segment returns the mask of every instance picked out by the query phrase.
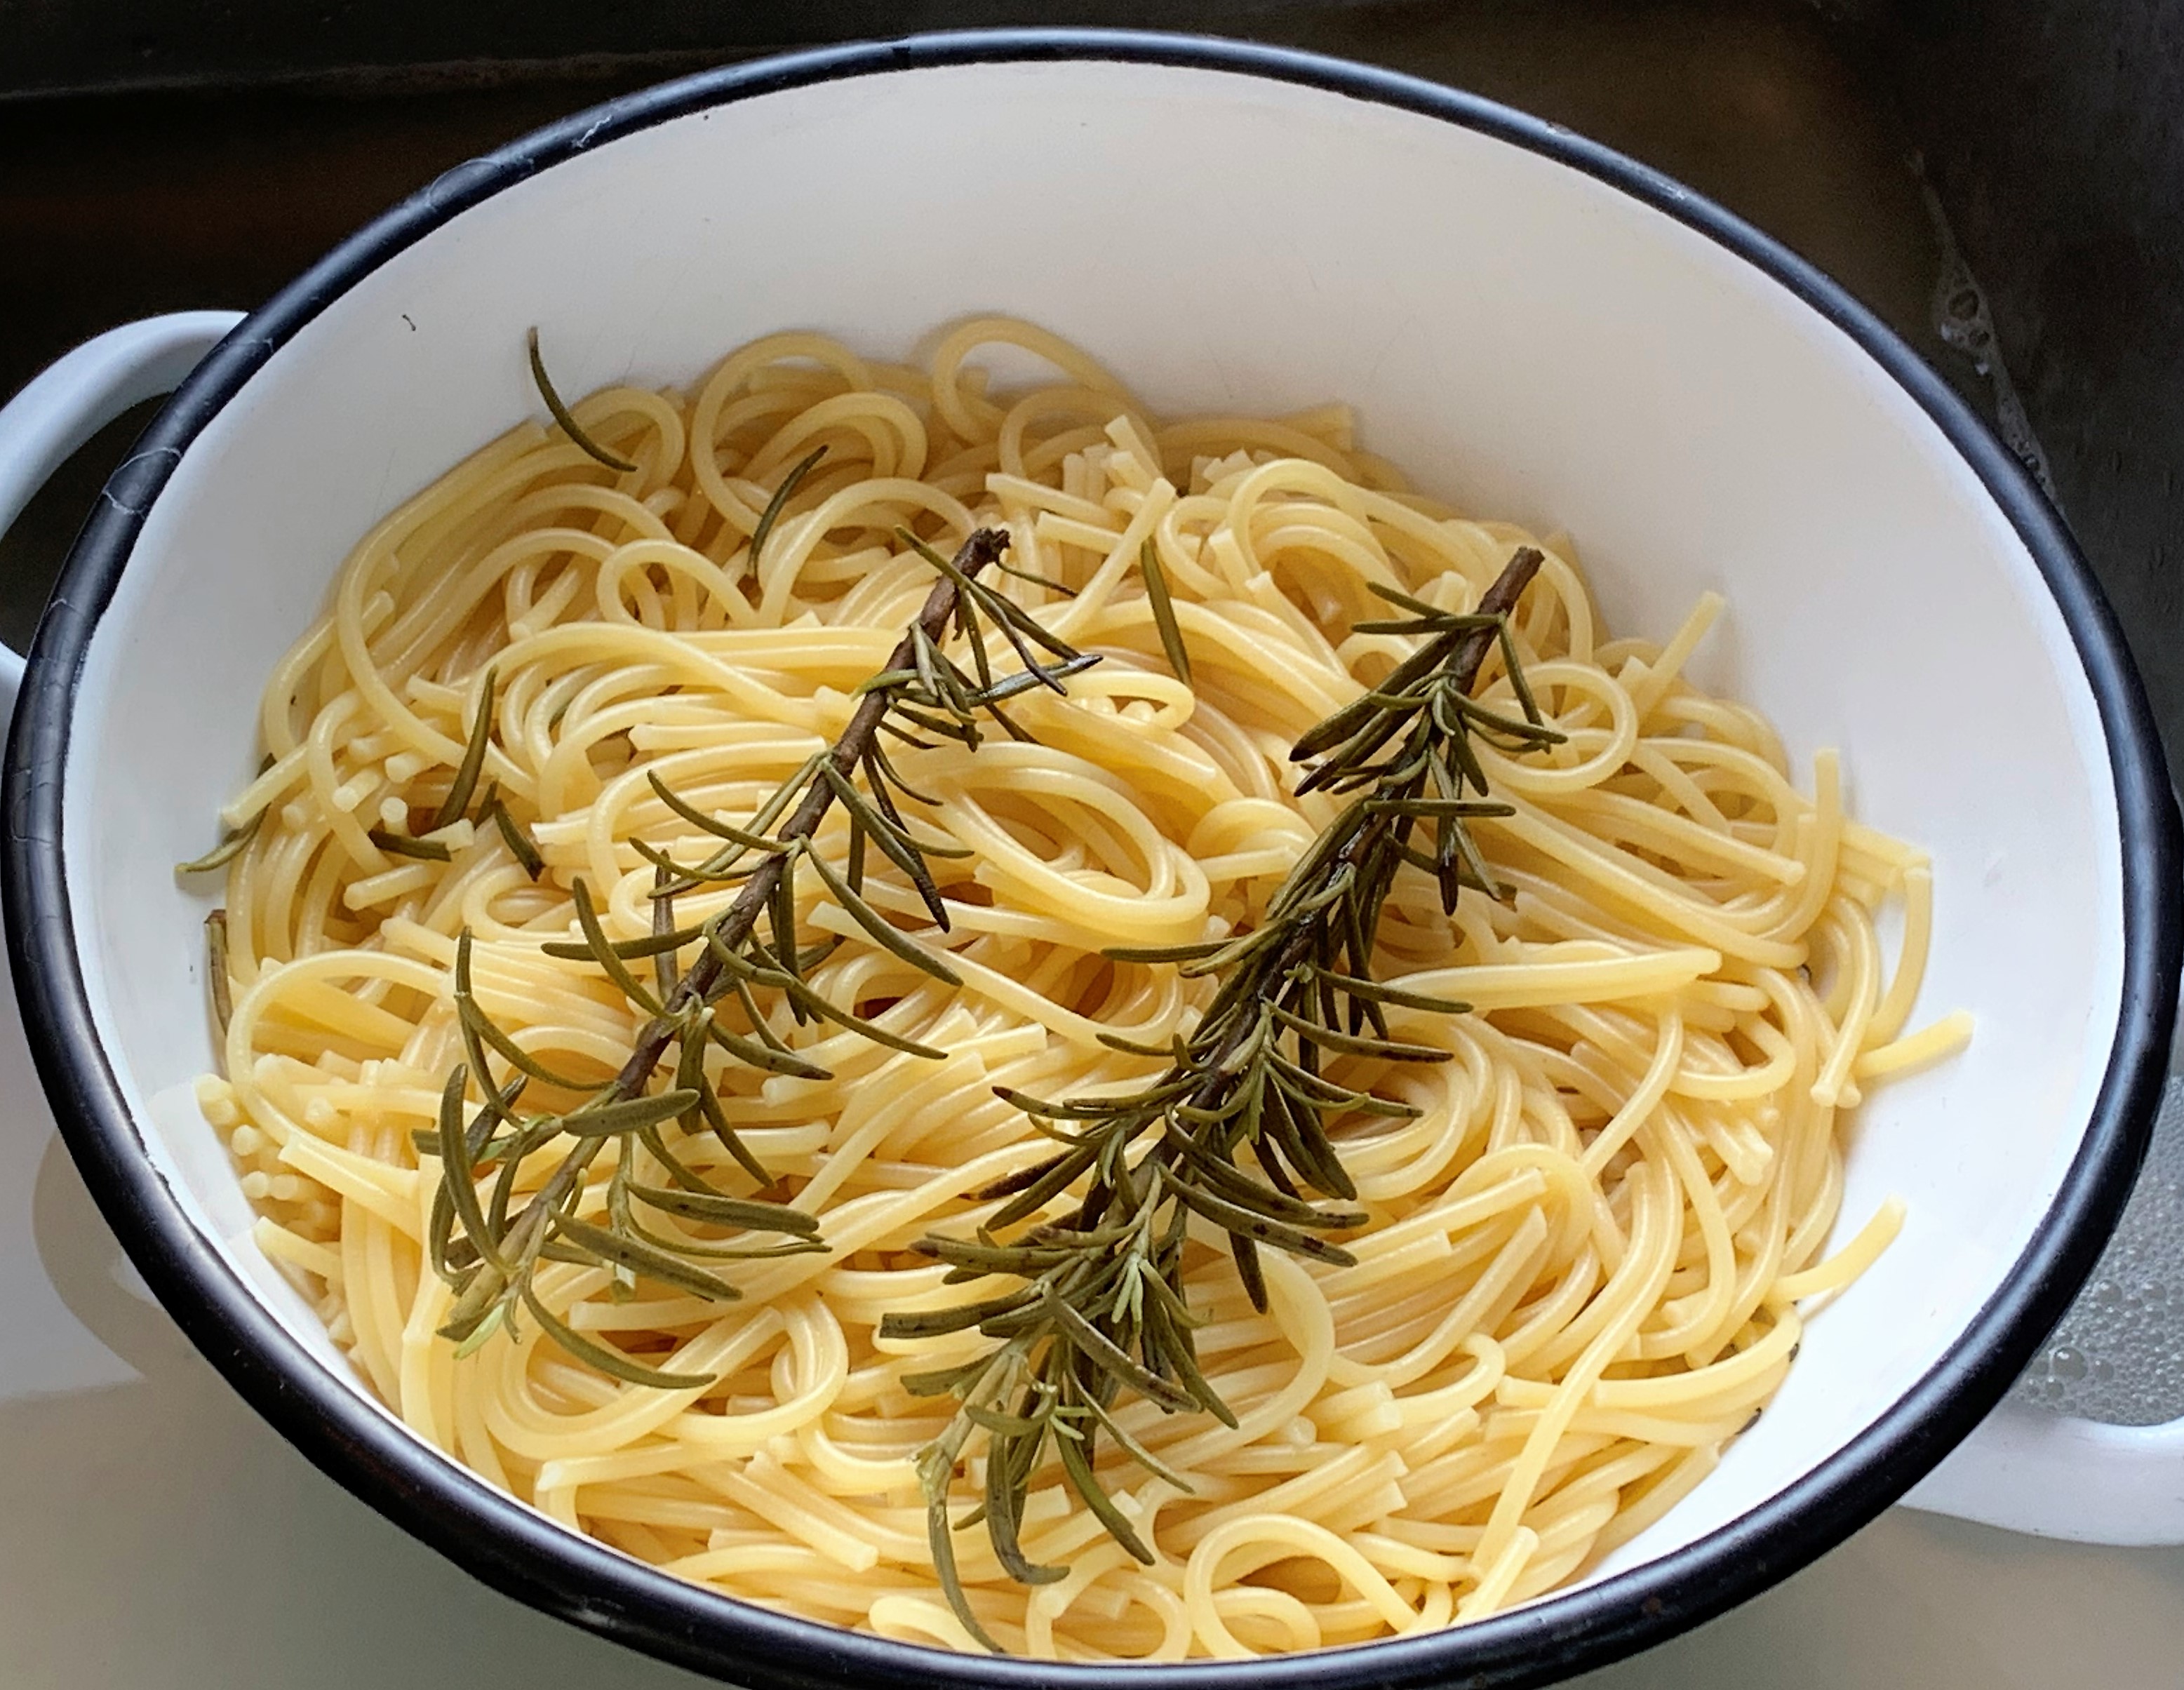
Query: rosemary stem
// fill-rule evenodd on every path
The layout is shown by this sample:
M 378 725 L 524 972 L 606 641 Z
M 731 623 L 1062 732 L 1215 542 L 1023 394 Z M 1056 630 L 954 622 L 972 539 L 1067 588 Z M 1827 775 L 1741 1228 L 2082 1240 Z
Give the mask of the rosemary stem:
M 708 1001 L 724 968 L 716 946 L 705 946 L 663 1004 L 663 1013 L 650 1019 L 638 1035 L 632 1052 L 612 1084 L 613 1096 L 627 1099 L 639 1095 L 682 1028 L 682 1014 L 691 1004 Z M 741 944 L 767 906 L 783 869 L 785 853 L 775 852 L 760 864 L 712 929 L 731 951 Z M 944 575 L 933 586 L 911 632 L 906 633 L 887 661 L 887 671 L 901 671 L 914 667 L 920 633 L 928 641 L 939 642 L 956 613 L 959 591 L 956 578 Z M 886 689 L 866 693 L 829 756 L 835 770 L 845 777 L 853 773 L 866 757 L 893 700 Z M 836 784 L 822 778 L 812 779 L 797 808 L 776 836 L 783 842 L 807 840 L 815 834 L 836 800 Z M 1006 532 L 983 527 L 973 530 L 953 559 L 955 572 L 967 580 L 998 560 L 1009 544 Z
M 973 1325 L 996 1346 L 972 1362 L 904 1380 L 914 1395 L 956 1394 L 962 1406 L 919 1459 L 937 1576 L 961 1623 L 991 1649 L 956 1568 L 947 1504 L 957 1461 L 976 1425 L 989 1431 L 983 1516 L 1000 1567 L 1023 1584 L 1063 1576 L 1025 1557 L 1017 1533 L 1030 1481 L 1049 1456 L 1124 1552 L 1150 1565 L 1156 1558 L 1094 1472 L 1094 1442 L 1102 1428 L 1143 1469 L 1167 1476 L 1107 1412 L 1124 1389 L 1172 1411 L 1195 1407 L 1238 1425 L 1197 1364 L 1181 1270 L 1192 1217 L 1226 1233 L 1242 1286 L 1255 1308 L 1269 1307 L 1263 1249 L 1341 1264 L 1357 1259 L 1321 1234 L 1370 1224 L 1365 1209 L 1323 1208 L 1306 1192 L 1356 1202 L 1357 1189 L 1328 1132 L 1329 1111 L 1417 1112 L 1324 1078 L 1319 1063 L 1346 1051 L 1399 1062 L 1443 1061 L 1447 1051 L 1392 1038 L 1379 1006 L 1437 1001 L 1378 984 L 1372 957 L 1381 912 L 1404 862 L 1431 868 L 1450 911 L 1462 884 L 1495 888 L 1463 827 L 1465 817 L 1501 810 L 1462 796 L 1486 781 L 1464 738 L 1493 715 L 1468 698 L 1490 650 L 1504 650 L 1525 719 L 1501 725 L 1527 747 L 1563 739 L 1543 721 L 1523 682 L 1508 619 L 1543 559 L 1522 547 L 1480 597 L 1476 611 L 1457 616 L 1391 590 L 1380 594 L 1416 616 L 1378 630 L 1426 636 L 1391 675 L 1295 742 L 1295 761 L 1319 760 L 1295 790 L 1354 792 L 1296 863 L 1251 932 L 1143 956 L 1221 978 L 1190 1041 L 1177 1039 L 1167 1069 L 1128 1096 L 1042 1101 L 996 1088 L 1031 1117 L 1072 1122 L 1060 1154 L 972 1196 L 1004 1201 L 972 1241 L 929 1235 L 916 1247 L 964 1279 L 1009 1274 L 1023 1289 L 957 1311 L 947 1326 L 916 1315 L 885 1317 L 881 1336 L 909 1338 Z M 1007 1414 L 989 1406 L 1012 1390 L 1020 1363 L 1034 1369 L 1030 1387 Z M 1423 818 L 1432 818 L 1438 856 L 1426 860 L 1408 841 Z M 1035 1219 L 1084 1175 L 1084 1194 L 1059 1219 Z M 994 1235 L 1025 1219 L 1035 1223 L 1008 1243 Z M 1156 1139 L 1134 1162 L 1128 1153 L 1148 1133 Z M 1239 1164 L 1248 1148 L 1262 1178 Z
M 1230 1066 L 1260 1032 L 1256 1018 L 1240 1017 L 1230 1032 L 1209 1056 L 1192 1058 L 1206 1077 L 1189 1097 L 1187 1107 L 1206 1109 L 1217 1103 L 1231 1079 Z M 1541 555 L 1532 548 L 1520 548 L 1480 598 L 1476 614 L 1496 618 L 1509 616 L 1540 566 Z M 1323 886 L 1365 860 L 1397 818 L 1384 811 L 1370 815 L 1325 862 L 1317 879 Z M 1312 957 L 1317 940 L 1315 922 L 1296 923 L 1270 958 L 1253 968 L 1256 979 L 1276 983 Z M 1496 639 L 1490 626 L 1457 635 L 1450 665 L 1456 689 L 1468 694 Z M 1178 1167 L 1186 1156 L 1185 1150 L 1164 1135 L 1148 1157 L 1168 1168 Z M 1127 1133 L 1126 1142 L 1155 1124 L 1148 1120 Z

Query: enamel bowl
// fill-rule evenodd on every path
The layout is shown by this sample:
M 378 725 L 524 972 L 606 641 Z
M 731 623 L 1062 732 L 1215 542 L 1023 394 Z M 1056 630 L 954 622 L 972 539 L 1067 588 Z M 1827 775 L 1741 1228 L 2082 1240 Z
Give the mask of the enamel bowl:
M 31 652 L 9 747 L 5 903 L 15 979 L 45 1084 L 92 1190 L 151 1286 L 240 1392 L 340 1482 L 489 1584 L 643 1649 L 749 1685 L 1092 1687 L 1115 1671 L 946 1654 L 782 1617 L 677 1582 L 516 1504 L 413 1436 L 369 1397 L 304 1303 L 249 1242 L 250 1213 L 190 1086 L 214 1062 L 201 976 L 203 898 L 170 873 L 251 770 L 258 691 L 354 542 L 390 506 L 536 408 L 520 348 L 538 324 L 565 388 L 687 381 L 749 337 L 804 326 L 899 357 L 935 326 L 976 310 L 1021 313 L 1084 344 L 1159 409 L 1279 412 L 1338 397 L 1357 403 L 1370 448 L 1466 507 L 1574 535 L 1613 627 L 1664 638 L 1705 588 L 1730 601 L 1698 669 L 1769 711 L 1796 757 L 1840 745 L 1858 817 L 1931 849 L 1937 890 L 1933 962 L 1913 1024 L 1963 1006 L 1979 1028 L 1960 1059 L 1877 1091 L 1856 1123 L 1843 1230 L 1900 1193 L 1910 1219 L 1878 1265 L 1816 1320 L 1777 1403 L 1693 1494 L 1576 1587 L 1466 1628 L 1279 1659 L 1134 1668 L 1145 1690 L 1530 1684 L 1595 1665 L 1720 1611 L 1821 1553 L 1904 1492 L 1992 1407 L 2094 1260 L 2142 1152 L 2168 1041 L 2179 964 L 2178 828 L 2150 717 L 2111 618 L 2059 521 L 2006 451 L 1925 366 L 1833 283 L 1752 230 L 1656 174 L 1546 124 L 1434 85 L 1283 52 L 1150 36 L 1049 33 L 955 36 L 807 54 L 707 75 L 615 102 L 453 171 L 343 246 L 204 356 L 93 510 Z M 94 410 L 175 381 L 227 319 L 185 318 L 94 344 L 42 388 L 46 457 Z

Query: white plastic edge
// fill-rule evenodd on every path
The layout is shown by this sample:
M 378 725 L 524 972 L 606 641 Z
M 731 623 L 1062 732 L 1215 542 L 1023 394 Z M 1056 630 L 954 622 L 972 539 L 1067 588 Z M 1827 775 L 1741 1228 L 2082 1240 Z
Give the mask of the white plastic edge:
M 2144 1427 L 2127 1427 L 2049 1414 L 2006 1403 L 1903 1500 L 1912 1508 L 2042 1537 L 2124 1546 L 2184 1544 L 2184 1420 Z
M 107 331 L 60 357 L 0 408 L 0 535 L 7 531 L 47 478 L 98 430 L 134 405 L 176 388 L 202 359 L 242 317 L 233 311 L 193 311 L 144 319 Z M 11 711 L 24 670 L 22 655 L 0 645 L 0 721 Z
M 2046 1537 L 2126 1546 L 2184 1544 L 2184 1419 L 2131 1427 L 2044 1412 L 2034 1406 L 2007 1401 L 1903 1499 L 1907 1506 Z M 2184 1119 L 2184 1028 L 2180 1028 L 2144 1177 L 2174 1177 Z

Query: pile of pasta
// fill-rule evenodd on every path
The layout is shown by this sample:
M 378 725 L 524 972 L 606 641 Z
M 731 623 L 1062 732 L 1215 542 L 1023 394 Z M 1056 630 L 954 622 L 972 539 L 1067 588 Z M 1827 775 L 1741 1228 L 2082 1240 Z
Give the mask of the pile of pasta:
M 556 427 L 519 427 L 389 515 L 345 563 L 326 611 L 271 675 L 260 725 L 267 766 L 226 813 L 266 819 L 230 870 L 225 1072 L 200 1088 L 259 1214 L 254 1239 L 314 1303 L 366 1383 L 419 1436 L 567 1526 L 733 1598 L 904 1640 L 972 1648 L 936 1587 L 913 1461 L 954 1405 L 905 1393 L 901 1375 L 968 1358 L 983 1339 L 881 1340 L 882 1315 L 989 1296 L 908 1247 L 930 1229 L 967 1235 L 993 1208 L 968 1196 L 1052 1150 L 995 1086 L 1052 1096 L 1125 1089 L 1158 1067 L 1098 1037 L 1162 1045 L 1190 1026 L 1212 983 L 1101 955 L 1244 930 L 1340 800 L 1295 795 L 1292 742 L 1400 661 L 1406 641 L 1350 628 L 1384 612 L 1373 583 L 1466 609 L 1521 544 L 1546 555 L 1513 620 L 1525 676 L 1565 744 L 1524 758 L 1479 751 L 1513 815 L 1474 826 L 1504 898 L 1467 891 L 1450 918 L 1425 875 L 1405 873 L 1379 929 L 1381 978 L 1475 1007 L 1461 1017 L 1396 1011 L 1396 1036 L 1448 1051 L 1440 1066 L 1351 1064 L 1344 1076 L 1419 1112 L 1337 1123 L 1334 1138 L 1369 1216 L 1340 1268 L 1268 1254 L 1269 1309 L 1252 1311 L 1217 1234 L 1194 1239 L 1185 1261 L 1201 1363 L 1237 1425 L 1125 1397 L 1119 1418 L 1190 1489 L 1105 1452 L 1100 1471 L 1157 1559 L 1134 1562 L 1050 1470 L 1034 1476 L 1023 1548 L 1069 1576 L 1033 1589 L 1010 1581 L 975 1525 L 956 1548 L 975 1612 L 1005 1646 L 1040 1658 L 1141 1660 L 1308 1649 L 1468 1620 L 1576 1578 L 1698 1485 L 1792 1364 L 1803 1300 L 1847 1284 L 1895 1232 L 1892 1203 L 1825 1258 L 1843 1192 L 1843 1118 L 1867 1084 L 1960 1043 L 1959 1018 L 1906 1035 L 1931 924 L 1927 859 L 1846 817 L 1832 754 L 1802 779 L 1761 714 L 1693 686 L 1685 664 L 1722 605 L 1708 596 L 1663 644 L 1603 630 L 1568 543 L 1459 514 L 1358 448 L 1348 410 L 1163 421 L 1080 351 L 1027 324 L 986 318 L 947 332 L 917 367 L 875 362 L 814 334 L 777 334 L 736 351 L 688 390 L 604 389 L 574 408 L 583 431 L 636 466 L 607 469 Z M 716 1384 L 665 1392 L 602 1376 L 522 1323 L 462 1358 L 440 1336 L 450 1296 L 421 1248 L 439 1170 L 414 1146 L 460 1052 L 450 984 L 458 934 L 472 934 L 479 1002 L 542 1062 L 608 1077 L 628 1055 L 639 1017 L 593 966 L 541 951 L 575 934 L 571 884 L 586 882 L 617 940 L 649 932 L 653 870 L 632 840 L 694 861 L 713 845 L 655 796 L 648 777 L 737 822 L 841 728 L 934 578 L 898 530 L 950 550 L 977 523 L 1006 527 L 1013 563 L 1074 592 L 1010 578 L 1005 589 L 1100 665 L 1011 707 L 1034 741 L 894 750 L 923 834 L 968 853 L 936 859 L 954 929 L 933 933 L 906 882 L 876 863 L 866 897 L 950 957 L 960 988 L 907 968 L 803 876 L 802 930 L 842 942 L 811 978 L 827 996 L 947 1054 L 928 1061 L 766 1007 L 775 1029 L 833 1078 L 771 1077 L 715 1057 L 727 1111 L 784 1196 L 820 1219 L 827 1252 L 731 1265 L 742 1299 L 722 1304 L 566 1262 L 541 1269 L 539 1295 L 574 1328 Z M 446 862 L 391 856 L 370 835 L 430 813 L 447 790 L 493 671 L 489 780 L 545 857 L 534 882 L 493 828 L 454 824 Z M 1138 565 L 1152 542 L 1195 671 L 1170 672 Z M 790 465 L 825 444 L 753 567 L 751 535 Z M 1047 384 L 1001 395 L 986 375 L 996 344 L 1045 360 Z M 677 1152 L 729 1189 L 751 1189 L 717 1143 L 694 1136 Z M 1884 958 L 1875 914 L 1900 902 L 1900 954 Z M 719 887 L 677 901 L 694 923 L 733 895 Z M 1497 660 L 1479 693 L 1509 700 Z

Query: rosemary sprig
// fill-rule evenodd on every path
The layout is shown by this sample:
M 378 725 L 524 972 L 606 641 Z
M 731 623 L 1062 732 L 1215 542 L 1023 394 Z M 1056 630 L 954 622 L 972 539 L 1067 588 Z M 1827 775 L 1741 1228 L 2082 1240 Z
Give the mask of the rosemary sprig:
M 1542 560 L 1529 547 L 1517 552 L 1472 614 L 1451 614 L 1393 592 L 1383 594 L 1410 616 L 1368 627 L 1423 642 L 1384 682 L 1304 736 L 1292 755 L 1320 760 L 1298 788 L 1356 795 L 1273 895 L 1262 924 L 1222 943 L 1108 954 L 1217 978 L 1221 984 L 1192 1035 L 1164 1052 L 1111 1038 L 1116 1048 L 1169 1057 L 1167 1068 L 1133 1094 L 1047 1101 L 1000 1089 L 1061 1147 L 1051 1157 L 975 1195 L 1001 1204 L 971 1240 L 928 1235 L 916 1249 L 950 1266 L 950 1283 L 1006 1275 L 1016 1287 L 966 1306 L 883 1319 L 881 1336 L 900 1339 L 975 1329 L 994 1344 L 969 1363 L 903 1380 L 912 1394 L 956 1397 L 959 1412 L 918 1459 L 936 1573 L 959 1620 L 990 1648 L 956 1573 L 948 1505 L 958 1463 L 974 1431 L 987 1433 L 985 1494 L 978 1509 L 1003 1569 L 1026 1584 L 1061 1578 L 1067 1569 L 1031 1564 L 1017 1540 L 1030 1481 L 1050 1457 L 1117 1543 L 1147 1565 L 1154 1555 L 1094 1472 L 1102 1432 L 1145 1470 L 1189 1489 L 1119 1423 L 1114 1408 L 1126 1390 L 1173 1412 L 1196 1408 L 1237 1424 L 1197 1364 L 1182 1271 L 1190 1216 L 1222 1230 L 1253 1306 L 1267 1308 L 1262 1248 L 1341 1265 L 1354 1259 L 1328 1235 L 1367 1224 L 1329 1128 L 1355 1115 L 1411 1116 L 1414 1108 L 1328 1076 L 1334 1059 L 1437 1063 L 1447 1052 L 1391 1038 L 1384 1011 L 1391 1004 L 1457 1014 L 1468 1007 L 1381 984 L 1373 978 L 1373 934 L 1400 869 L 1408 863 L 1432 874 L 1449 909 L 1463 885 L 1497 891 L 1466 825 L 1472 817 L 1509 812 L 1489 800 L 1470 735 L 1524 750 L 1555 743 L 1522 679 L 1506 620 Z M 1498 642 L 1524 713 L 1521 720 L 1490 711 L 1469 696 L 1480 667 Z M 1082 1182 L 1082 1195 L 1063 1216 L 1001 1237 Z
M 720 843 L 703 862 L 688 865 L 642 846 L 655 867 L 652 932 L 639 940 L 610 941 L 583 881 L 571 883 L 579 938 L 543 945 L 546 955 L 591 962 L 646 1018 L 624 1066 L 604 1085 L 571 1078 L 540 1062 L 484 1012 L 472 989 L 471 936 L 459 939 L 454 994 L 465 1059 L 449 1077 L 437 1131 L 417 1135 L 418 1147 L 443 1163 L 428 1241 L 430 1258 L 455 1293 L 443 1333 L 468 1350 L 526 1311 L 570 1353 L 616 1377 L 660 1388 L 694 1389 L 709 1379 L 662 1370 L 572 1331 L 541 1307 L 532 1282 L 541 1261 L 571 1261 L 606 1269 L 622 1291 L 647 1278 L 710 1301 L 732 1299 L 736 1288 L 699 1261 L 822 1248 L 816 1219 L 785 1204 L 722 1191 L 677 1155 L 666 1133 L 711 1134 L 762 1191 L 773 1179 L 736 1132 L 705 1063 L 709 1046 L 761 1071 L 816 1079 L 830 1077 L 775 1034 L 755 993 L 779 991 L 799 1023 L 822 1018 L 920 1057 L 944 1055 L 830 1003 L 805 978 L 821 956 L 799 945 L 795 876 L 807 867 L 867 935 L 900 958 L 951 984 L 959 979 L 944 961 L 872 909 L 861 890 L 871 851 L 900 868 L 943 931 L 950 919 L 928 859 L 963 852 L 913 832 L 898 800 L 916 801 L 880 747 L 883 731 L 922 744 L 911 728 L 978 745 L 982 714 L 1009 728 L 999 703 L 1029 684 L 1055 687 L 1095 661 L 1056 640 L 977 577 L 1006 548 L 1006 534 L 980 528 L 950 560 L 911 539 L 942 576 L 882 672 L 869 681 L 836 745 L 807 761 L 744 826 L 711 817 L 654 776 L 655 793 L 678 818 Z M 491 678 L 443 814 L 458 817 L 472 795 L 490 743 Z M 693 927 L 676 924 L 675 900 L 712 883 L 739 884 L 726 909 Z M 644 1215 L 784 1237 L 778 1246 L 667 1235 Z M 814 849 L 820 826 L 838 802 L 850 815 L 849 866 L 839 870 Z M 616 1146 L 602 1223 L 578 1216 L 591 1167 L 610 1143 Z M 532 1083 L 581 1096 L 582 1102 L 560 1113 L 518 1116 L 514 1106 Z M 561 1157 L 527 1203 L 513 1202 L 517 1165 L 549 1146 Z M 984 646 L 988 626 L 1000 628 L 1026 662 L 1023 673 L 994 678 Z M 494 792 L 482 803 L 528 872 L 537 859 Z M 939 647 L 952 625 L 970 639 L 976 680 Z M 666 1174 L 664 1185 L 635 1178 L 640 1148 Z M 731 997 L 751 1030 L 739 1034 L 720 1019 Z M 484 1102 L 465 1122 L 465 1100 L 474 1076 Z M 672 1084 L 655 1093 L 653 1075 L 672 1057 Z M 790 471 L 784 493 L 817 462 L 816 452 Z M 678 973 L 675 958 L 694 945 L 697 957 Z M 777 493 L 755 543 L 785 500 Z M 493 1174 L 490 1198 L 480 1200 L 478 1181 Z

